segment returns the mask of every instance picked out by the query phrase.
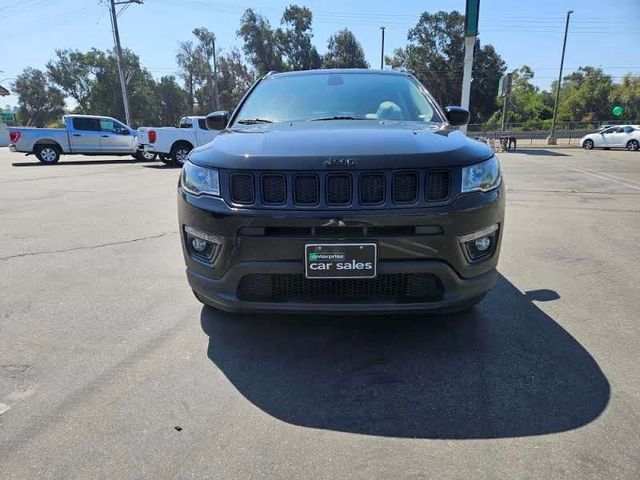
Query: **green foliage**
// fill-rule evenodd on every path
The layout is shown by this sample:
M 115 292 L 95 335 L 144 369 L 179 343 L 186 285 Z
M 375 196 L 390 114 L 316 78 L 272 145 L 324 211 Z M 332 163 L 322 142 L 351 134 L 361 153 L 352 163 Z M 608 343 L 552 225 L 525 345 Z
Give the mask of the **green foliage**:
M 591 67 L 581 67 L 576 71 L 565 77 L 560 91 L 561 99 L 558 108 L 558 119 L 568 121 L 572 120 L 585 121 L 603 120 L 612 118 L 610 96 L 613 90 L 612 78 L 604 73 L 601 68 Z
M 159 116 L 158 123 L 161 125 L 176 125 L 178 121 L 189 109 L 187 92 L 178 84 L 174 76 L 162 76 L 156 86 L 156 95 L 159 101 Z
M 609 96 L 609 103 L 611 107 L 618 105 L 624 107 L 624 113 L 618 118 L 628 121 L 638 121 L 640 118 L 640 76 L 629 73 L 625 76 L 620 84 L 615 85 Z
M 252 9 L 247 9 L 244 14 L 241 20 L 241 26 L 237 33 L 244 43 L 243 48 L 245 54 L 258 75 L 262 75 L 273 70 L 282 71 L 284 68 L 284 61 L 281 53 L 282 49 L 278 45 L 278 40 L 276 35 L 267 19 L 260 15 L 255 13 Z
M 311 43 L 313 35 L 311 26 L 313 16 L 311 11 L 306 7 L 300 7 L 296 5 L 291 5 L 285 9 L 282 18 L 281 23 L 285 28 L 278 28 L 274 34 L 277 41 L 278 48 L 285 57 L 285 68 L 288 70 L 304 70 L 320 68 L 321 64 L 321 59 L 316 49 Z
M 441 105 L 459 105 L 462 91 L 462 80 L 464 64 L 464 17 L 459 11 L 445 12 L 441 11 L 434 14 L 423 13 L 415 27 L 408 31 L 408 45 L 403 49 L 396 49 L 393 56 L 385 58 L 388 65 L 405 68 L 414 74 L 430 91 Z M 474 51 L 473 81 L 471 87 L 471 106 L 472 122 L 482 122 L 489 118 L 496 110 L 496 94 L 500 78 L 506 69 L 505 63 L 490 44 L 481 47 L 478 39 Z
M 64 112 L 64 94 L 60 89 L 50 84 L 48 79 L 43 71 L 29 67 L 27 67 L 16 79 L 13 85 L 13 90 L 18 96 L 18 115 L 20 123 L 29 126 L 42 127 L 59 121 Z
M 323 58 L 323 68 L 369 68 L 369 65 L 365 59 L 364 52 L 360 44 L 351 31 L 345 28 L 330 37 L 328 41 L 327 52 Z
M 229 53 L 220 56 L 218 64 L 218 81 L 220 96 L 220 108 L 226 110 L 233 111 L 246 92 L 255 81 L 255 75 L 243 61 L 240 51 L 236 49 L 232 49 Z

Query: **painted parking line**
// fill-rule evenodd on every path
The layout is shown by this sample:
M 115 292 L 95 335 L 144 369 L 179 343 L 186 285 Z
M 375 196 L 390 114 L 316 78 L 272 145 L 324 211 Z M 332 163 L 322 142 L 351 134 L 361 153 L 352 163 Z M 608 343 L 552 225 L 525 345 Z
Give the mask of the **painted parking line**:
M 569 166 L 565 164 L 556 164 L 571 170 L 576 171 L 593 177 L 605 180 L 625 186 L 636 190 L 640 190 L 640 185 L 626 181 L 620 181 L 621 177 L 617 177 L 605 174 L 601 172 L 587 170 Z

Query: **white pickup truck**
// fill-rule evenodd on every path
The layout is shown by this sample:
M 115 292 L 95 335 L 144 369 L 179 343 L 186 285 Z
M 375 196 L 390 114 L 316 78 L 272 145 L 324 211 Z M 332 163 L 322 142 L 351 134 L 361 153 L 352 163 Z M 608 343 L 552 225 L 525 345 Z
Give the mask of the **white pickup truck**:
M 140 160 L 150 161 L 155 159 L 155 154 L 145 152 L 139 147 L 137 131 L 110 117 L 83 115 L 65 115 L 62 120 L 66 128 L 45 128 L 9 127 L 9 151 L 36 155 L 40 162 L 47 164 L 53 164 L 58 162 L 62 154 L 69 155 L 75 154 L 88 155 L 130 155 Z
M 144 151 L 150 154 L 158 154 L 162 162 L 169 163 L 173 163 L 179 166 L 183 164 L 192 149 L 210 142 L 220 132 L 216 130 L 209 130 L 206 125 L 204 116 L 188 116 L 180 119 L 178 127 L 139 127 L 138 132 L 139 142 Z

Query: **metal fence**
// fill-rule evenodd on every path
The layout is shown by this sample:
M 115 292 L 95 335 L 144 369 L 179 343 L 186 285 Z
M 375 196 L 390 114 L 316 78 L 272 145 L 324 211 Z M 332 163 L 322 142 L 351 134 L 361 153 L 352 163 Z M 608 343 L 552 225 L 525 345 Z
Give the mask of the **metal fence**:
M 550 125 L 545 128 L 532 128 L 531 124 L 507 124 L 505 130 L 501 130 L 499 126 L 484 124 L 469 124 L 467 127 L 467 135 L 494 142 L 498 140 L 502 137 L 516 137 L 518 146 L 547 146 L 547 138 L 550 134 Z M 613 125 L 640 125 L 640 120 L 628 122 L 623 122 L 616 120 L 608 122 L 604 121 L 600 122 L 560 122 L 556 124 L 555 135 L 557 139 L 557 145 L 569 147 L 573 146 L 577 147 L 581 146 L 579 140 L 586 134 L 593 133 L 606 126 Z

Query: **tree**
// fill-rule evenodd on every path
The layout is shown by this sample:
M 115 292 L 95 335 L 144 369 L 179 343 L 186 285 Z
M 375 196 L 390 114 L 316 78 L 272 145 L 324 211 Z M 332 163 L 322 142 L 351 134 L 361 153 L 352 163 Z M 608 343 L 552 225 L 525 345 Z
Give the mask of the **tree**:
M 415 27 L 409 30 L 408 37 L 409 44 L 403 49 L 397 49 L 392 58 L 386 57 L 386 63 L 395 67 L 404 67 L 413 73 L 430 91 L 441 105 L 460 105 L 461 96 L 464 56 L 464 16 L 457 11 L 447 12 L 440 11 L 434 14 L 423 13 Z M 474 49 L 474 66 L 472 74 L 473 81 L 471 85 L 471 106 L 472 122 L 484 121 L 497 110 L 496 97 L 499 80 L 506 69 L 505 63 L 490 44 L 482 47 L 478 39 Z
M 201 95 L 204 97 L 200 103 L 201 107 L 207 110 L 212 111 L 219 109 L 219 97 L 217 81 L 215 39 L 215 35 L 206 28 L 202 27 L 193 30 L 193 34 L 195 35 L 199 42 L 195 49 L 195 53 L 200 66 L 198 79 L 199 83 L 206 85 L 206 95 Z
M 249 69 L 242 59 L 241 53 L 236 49 L 232 49 L 229 53 L 219 56 L 219 75 L 218 80 L 220 95 L 220 108 L 232 111 L 236 106 L 255 80 L 255 75 Z
M 174 76 L 164 76 L 157 82 L 156 89 L 156 93 L 159 103 L 159 121 L 161 125 L 175 125 L 182 116 L 188 112 L 188 96 L 184 89 L 179 86 Z
M 88 63 L 86 55 L 80 51 L 67 49 L 67 50 L 55 50 L 56 58 L 48 62 L 46 66 L 50 79 L 61 88 L 64 93 L 75 101 L 77 105 L 75 111 L 78 113 L 90 113 L 89 105 L 89 101 L 92 89 L 94 85 L 93 75 L 94 73 L 93 66 Z
M 365 59 L 364 52 L 360 44 L 351 31 L 346 28 L 331 36 L 328 41 L 328 50 L 323 59 L 323 68 L 369 68 L 369 65 Z
M 42 127 L 52 122 L 60 120 L 60 116 L 64 114 L 64 96 L 61 90 L 49 83 L 46 74 L 40 70 L 29 67 L 27 67 L 16 79 L 13 85 L 13 90 L 18 96 L 18 104 L 19 108 L 18 113 L 21 123 L 27 126 L 31 126 Z
M 313 35 L 311 26 L 313 16 L 311 11 L 306 7 L 300 7 L 296 5 L 291 5 L 284 10 L 281 23 L 285 28 L 278 28 L 274 34 L 277 46 L 280 51 L 286 58 L 285 68 L 288 70 L 304 70 L 320 68 L 321 64 L 321 59 L 316 49 L 312 44 L 312 39 Z
M 284 61 L 282 57 L 281 48 L 279 48 L 276 36 L 269 23 L 265 18 L 260 15 L 255 13 L 252 9 L 247 9 L 241 19 L 241 24 L 237 34 L 243 41 L 243 50 L 258 75 L 262 75 L 272 70 L 281 71 L 284 69 Z
M 178 52 L 176 56 L 176 61 L 180 70 L 179 74 L 185 83 L 185 86 L 188 93 L 188 98 L 189 104 L 188 113 L 193 114 L 194 107 L 195 93 L 197 82 L 202 68 L 200 59 L 196 52 L 192 41 L 184 41 L 179 43 Z
M 614 87 L 613 91 L 610 94 L 610 104 L 614 106 L 619 105 L 624 108 L 624 112 L 621 118 L 630 121 L 636 121 L 640 119 L 640 75 L 635 75 L 628 73 L 623 78 L 622 82 Z
M 587 66 L 581 67 L 576 71 L 564 77 L 560 92 L 561 100 L 558 109 L 558 119 L 566 121 L 589 121 L 606 120 L 611 118 L 611 104 L 609 98 L 613 88 L 613 84 L 611 76 L 605 74 L 601 68 Z M 557 87 L 557 82 L 554 86 L 554 91 Z
M 89 100 L 90 113 L 108 116 L 124 121 L 125 117 L 119 78 L 115 53 L 111 49 L 105 52 L 94 48 L 85 54 L 88 63 L 94 73 L 94 81 Z M 122 57 L 122 64 L 127 84 L 132 122 L 131 127 L 153 124 L 158 120 L 159 107 L 156 97 L 156 85 L 150 73 L 140 65 L 139 57 L 130 50 L 123 48 Z

